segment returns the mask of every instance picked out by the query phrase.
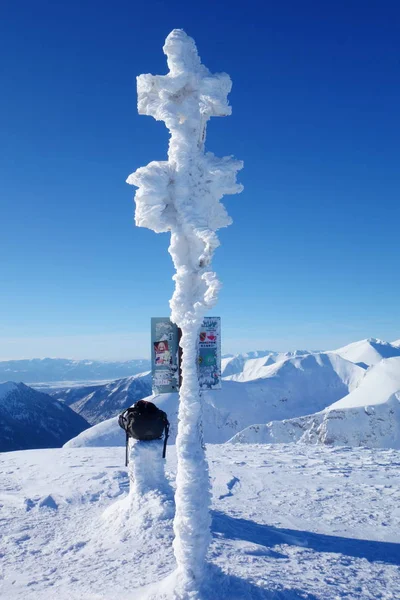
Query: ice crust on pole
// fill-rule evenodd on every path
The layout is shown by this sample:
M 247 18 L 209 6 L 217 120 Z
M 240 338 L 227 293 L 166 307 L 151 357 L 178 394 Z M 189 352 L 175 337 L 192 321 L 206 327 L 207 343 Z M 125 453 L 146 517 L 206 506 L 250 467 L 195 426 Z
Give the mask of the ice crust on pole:
M 153 116 L 157 120 L 164 121 L 170 133 L 168 161 L 154 161 L 130 175 L 127 182 L 138 187 L 135 196 L 135 224 L 159 232 L 171 232 L 170 252 L 175 268 L 175 290 L 170 302 L 171 318 L 182 330 L 181 346 L 183 351 L 182 364 L 183 383 L 180 390 L 179 421 L 176 445 L 178 460 L 174 548 L 178 569 L 176 598 L 197 598 L 201 587 L 206 555 L 210 540 L 210 490 L 208 469 L 201 431 L 202 405 L 197 369 L 197 349 L 199 332 L 205 313 L 214 306 L 217 300 L 220 283 L 211 268 L 212 257 L 220 242 L 215 231 L 232 223 L 220 199 L 226 194 L 234 194 L 242 191 L 242 186 L 236 183 L 237 172 L 243 167 L 242 162 L 230 157 L 219 158 L 204 149 L 207 122 L 211 116 L 226 116 L 232 113 L 226 97 L 231 89 L 231 80 L 226 73 L 212 74 L 201 62 L 195 43 L 183 30 L 175 29 L 167 37 L 163 50 L 166 55 L 169 71 L 167 75 L 144 74 L 137 77 L 138 109 L 140 114 Z

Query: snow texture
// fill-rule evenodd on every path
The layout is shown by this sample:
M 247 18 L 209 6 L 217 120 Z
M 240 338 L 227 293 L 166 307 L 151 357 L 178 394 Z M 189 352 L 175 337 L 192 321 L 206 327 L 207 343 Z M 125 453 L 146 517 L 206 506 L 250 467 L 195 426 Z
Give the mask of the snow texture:
M 162 494 L 166 493 L 169 486 L 165 474 L 165 461 L 162 456 L 163 452 L 163 440 L 141 441 L 130 439 L 129 477 L 130 479 L 130 495 L 139 499 L 144 499 L 147 493 L 156 491 Z
M 400 451 L 393 450 L 276 444 L 272 445 L 220 445 L 207 447 L 212 485 L 212 542 L 207 554 L 206 581 L 200 600 L 397 600 L 400 596 Z M 173 497 L 168 496 L 169 510 L 161 510 L 157 498 L 148 497 L 147 505 L 137 510 L 129 500 L 129 484 L 122 448 L 68 448 L 4 453 L 0 455 L 1 484 L 0 488 L 1 522 L 0 597 L 5 600 L 139 600 L 155 594 L 162 598 L 172 598 L 176 577 L 176 563 L 172 549 Z M 166 472 L 168 480 L 173 486 L 176 472 L 175 448 L 167 451 Z
M 141 536 L 153 527 L 157 527 L 160 521 L 173 518 L 174 507 L 173 502 L 173 491 L 165 473 L 165 460 L 162 456 L 163 450 L 163 440 L 141 441 L 129 439 L 129 465 L 128 469 L 129 485 L 129 495 L 109 506 L 103 514 L 103 521 L 105 528 L 109 530 L 111 535 L 116 531 L 129 528 L 130 534 L 134 533 Z
M 137 80 L 139 113 L 164 121 L 170 133 L 168 162 L 152 162 L 129 176 L 127 182 L 138 187 L 135 196 L 136 207 L 135 220 L 138 226 L 147 227 L 157 232 L 171 231 L 170 253 L 176 270 L 174 294 L 170 302 L 171 320 L 181 328 L 182 368 L 183 383 L 180 390 L 179 423 L 177 441 L 178 461 L 174 550 L 178 565 L 177 595 L 183 599 L 196 596 L 203 574 L 203 566 L 210 540 L 210 501 L 208 468 L 202 441 L 201 424 L 202 405 L 197 374 L 197 349 L 199 332 L 205 313 L 216 304 L 220 283 L 211 268 L 211 260 L 219 242 L 216 231 L 230 224 L 231 220 L 220 200 L 226 194 L 238 193 L 243 188 L 236 183 L 236 174 L 242 167 L 242 163 L 230 157 L 219 158 L 204 150 L 207 122 L 211 116 L 224 116 L 232 113 L 227 101 L 227 96 L 231 89 L 231 81 L 227 73 L 212 74 L 201 62 L 194 42 L 183 30 L 175 29 L 167 37 L 163 50 L 167 57 L 169 72 L 166 76 L 140 75 Z
M 298 442 L 334 445 L 400 448 L 400 356 L 382 360 L 368 371 L 358 387 L 341 399 L 320 412 L 293 419 L 271 422 L 266 425 L 252 425 L 233 437 L 231 443 L 277 443 Z

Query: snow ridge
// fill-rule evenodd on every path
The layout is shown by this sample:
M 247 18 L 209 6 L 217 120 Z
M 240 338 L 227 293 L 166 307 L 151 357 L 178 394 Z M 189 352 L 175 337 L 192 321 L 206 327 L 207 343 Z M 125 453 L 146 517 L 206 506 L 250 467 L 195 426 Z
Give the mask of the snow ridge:
M 367 367 L 377 364 L 380 360 L 397 356 L 400 356 L 400 349 L 394 345 L 379 339 L 373 338 L 369 338 L 353 343 L 333 351 L 344 358 L 362 366 Z
M 317 444 L 395 448 L 400 448 L 400 356 L 384 360 L 369 369 L 358 387 L 341 399 L 319 412 L 297 418 L 250 426 L 233 437 L 229 442 L 236 443 L 276 443 L 301 442 Z

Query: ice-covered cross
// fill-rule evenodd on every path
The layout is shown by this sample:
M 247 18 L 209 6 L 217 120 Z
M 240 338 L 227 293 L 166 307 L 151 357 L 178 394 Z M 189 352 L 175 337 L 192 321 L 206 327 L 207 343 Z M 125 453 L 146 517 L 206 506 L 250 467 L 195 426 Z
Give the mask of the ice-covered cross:
M 137 78 L 139 114 L 151 115 L 157 120 L 164 121 L 171 134 L 167 162 L 155 161 L 139 169 L 128 178 L 128 183 L 139 186 L 135 196 L 136 206 L 135 222 L 138 226 L 150 228 L 156 232 L 172 231 L 170 250 L 177 272 L 175 294 L 171 301 L 172 319 L 180 325 L 182 309 L 189 299 L 191 319 L 196 318 L 196 312 L 202 313 L 214 304 L 219 286 L 214 273 L 208 269 L 215 249 L 219 244 L 216 230 L 230 224 L 231 220 L 220 200 L 224 194 L 233 194 L 241 191 L 243 187 L 236 183 L 236 172 L 242 168 L 242 163 L 229 157 L 219 158 L 204 150 L 206 123 L 211 116 L 225 116 L 232 113 L 227 101 L 227 96 L 231 89 L 231 80 L 226 73 L 213 74 L 201 63 L 194 41 L 181 30 L 173 30 L 167 38 L 164 47 L 170 73 L 164 76 L 145 74 Z M 196 290 L 196 302 L 194 307 L 191 298 Z M 189 291 L 184 282 L 189 280 L 191 284 Z M 202 319 L 203 314 L 198 314 L 198 319 Z M 197 290 L 192 289 L 194 282 Z
M 198 591 L 210 538 L 209 529 L 210 522 L 209 511 L 210 498 L 208 468 L 202 443 L 201 424 L 202 403 L 197 374 L 197 348 L 199 332 L 205 313 L 216 304 L 220 283 L 211 268 L 212 255 L 220 243 L 215 231 L 230 224 L 231 220 L 220 200 L 226 194 L 234 194 L 242 191 L 242 186 L 236 183 L 237 172 L 242 168 L 242 162 L 229 157 L 219 158 L 204 149 L 207 122 L 211 116 L 226 116 L 232 113 L 226 97 L 231 89 L 231 80 L 226 73 L 212 74 L 201 62 L 194 41 L 183 30 L 175 29 L 167 37 L 163 50 L 167 57 L 169 71 L 167 75 L 141 75 L 137 78 L 138 112 L 164 121 L 170 133 L 168 161 L 154 161 L 129 176 L 127 182 L 138 187 L 135 196 L 136 207 L 135 218 L 136 225 L 149 228 L 158 233 L 171 231 L 170 253 L 175 267 L 175 290 L 170 302 L 172 319 L 182 330 L 181 346 L 183 351 L 177 446 L 178 461 L 174 550 L 178 566 L 179 582 L 182 598 Z

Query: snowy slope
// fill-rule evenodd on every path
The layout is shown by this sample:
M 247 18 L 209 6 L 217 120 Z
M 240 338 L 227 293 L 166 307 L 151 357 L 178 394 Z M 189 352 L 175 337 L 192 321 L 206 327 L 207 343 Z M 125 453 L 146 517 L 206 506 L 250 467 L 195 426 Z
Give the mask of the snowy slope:
M 243 354 L 239 354 L 232 356 L 223 357 L 221 363 L 221 368 L 222 376 L 226 377 L 239 374 L 245 371 L 251 373 L 264 366 L 268 366 L 286 359 L 298 357 L 310 354 L 310 352 L 305 350 L 297 350 L 292 352 L 281 353 L 270 351 L 261 351 L 251 352 Z
M 366 339 L 353 343 L 333 351 L 347 360 L 366 367 L 374 365 L 382 359 L 400 356 L 400 348 L 394 346 L 394 345 L 384 341 L 373 338 Z
M 400 356 L 383 360 L 369 370 L 357 389 L 331 405 L 325 410 L 318 413 L 294 419 L 272 422 L 265 425 L 253 425 L 233 437 L 231 442 L 236 443 L 245 442 L 249 443 L 294 442 L 318 443 L 336 445 L 400 448 Z
M 223 355 L 221 362 L 221 371 L 222 377 L 224 377 L 238 373 L 242 371 L 245 363 L 249 360 L 260 358 L 264 358 L 268 361 L 268 357 L 275 357 L 278 353 L 271 351 L 266 351 L 257 351 L 240 354 L 232 355 Z
M 400 348 L 400 339 L 397 340 L 391 343 L 391 345 L 397 347 L 395 348 Z
M 204 438 L 207 443 L 223 443 L 246 427 L 256 423 L 299 416 L 321 410 L 344 396 L 357 385 L 365 373 L 363 369 L 346 361 L 337 355 L 317 354 L 288 360 L 273 364 L 266 377 L 247 382 L 224 379 L 222 390 L 204 392 Z M 95 426 L 68 443 L 68 447 L 114 445 L 124 444 L 125 440 L 115 418 Z M 171 424 L 171 443 L 174 443 L 177 427 L 178 394 L 162 394 L 148 398 L 167 413 Z
M 62 402 L 67 406 L 71 407 L 72 405 L 100 389 L 110 382 L 102 383 L 95 383 L 91 382 L 89 385 L 78 385 L 73 381 L 74 385 L 53 389 L 55 388 L 44 388 L 35 385 L 34 388 L 40 391 L 44 391 L 56 399 Z
M 101 386 L 92 386 L 79 388 L 75 387 L 55 392 L 52 396 L 66 404 L 76 412 L 82 416 L 91 424 L 97 424 L 118 414 L 124 409 L 137 401 L 150 395 L 151 393 L 151 374 L 147 372 L 127 378 L 114 381 Z
M 295 353 L 291 356 L 271 362 L 270 358 L 254 359 L 246 362 L 241 372 L 224 378 L 229 381 L 260 383 L 267 385 L 269 389 L 276 389 L 279 395 L 292 396 L 299 392 L 304 396 L 310 398 L 319 394 L 321 390 L 326 389 L 328 393 L 337 386 L 351 390 L 357 386 L 365 374 L 364 370 L 334 353 L 312 353 L 299 354 Z
M 139 359 L 120 362 L 83 360 L 59 359 L 45 358 L 41 359 L 20 360 L 0 361 L 0 381 L 4 381 L 13 380 L 28 383 L 72 381 L 108 380 L 126 377 L 146 371 L 150 368 L 150 361 L 145 359 Z
M 202 600 L 393 600 L 400 598 L 400 471 L 400 451 L 287 445 L 229 446 L 207 447 L 213 494 L 212 544 L 208 556 L 208 586 Z M 171 544 L 173 538 L 171 515 L 151 513 L 146 521 L 124 508 L 128 489 L 123 448 L 84 448 L 16 452 L 0 455 L 1 486 L 0 491 L 2 545 L 0 597 L 6 600 L 143 600 L 141 586 L 154 583 L 161 597 L 168 587 L 164 580 L 175 568 Z M 176 469 L 174 447 L 167 453 L 167 472 L 173 485 Z
M 242 372 L 245 362 L 249 359 L 242 354 L 227 357 L 223 357 L 221 361 L 221 373 L 222 377 L 224 377 L 238 373 Z
M 77 435 L 90 426 L 83 418 L 61 403 L 47 395 L 39 392 L 21 383 L 7 382 L 0 384 L 0 452 L 33 448 L 47 448 L 60 447 L 67 441 Z

